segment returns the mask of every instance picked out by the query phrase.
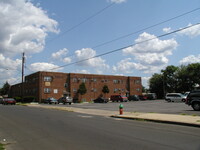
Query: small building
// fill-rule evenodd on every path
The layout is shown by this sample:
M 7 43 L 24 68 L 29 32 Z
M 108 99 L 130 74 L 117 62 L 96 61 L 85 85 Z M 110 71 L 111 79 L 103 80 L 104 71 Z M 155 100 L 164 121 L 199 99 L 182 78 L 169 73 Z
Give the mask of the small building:
M 25 82 L 23 83 L 12 85 L 10 91 L 10 96 L 14 97 L 23 95 L 23 97 L 30 96 L 34 97 L 39 102 L 41 102 L 49 97 L 53 97 L 57 99 L 63 96 L 71 96 L 75 101 L 80 102 L 89 102 L 95 99 L 100 96 L 107 98 L 109 98 L 111 95 L 118 94 L 129 96 L 130 95 L 142 95 L 142 90 L 141 77 L 120 76 L 110 75 L 85 74 L 75 73 L 48 72 L 40 72 L 42 71 L 25 76 Z M 78 94 L 79 87 L 81 83 L 85 83 L 85 88 L 86 86 L 87 92 L 83 95 Z M 103 93 L 102 90 L 104 85 L 108 85 L 109 93 Z

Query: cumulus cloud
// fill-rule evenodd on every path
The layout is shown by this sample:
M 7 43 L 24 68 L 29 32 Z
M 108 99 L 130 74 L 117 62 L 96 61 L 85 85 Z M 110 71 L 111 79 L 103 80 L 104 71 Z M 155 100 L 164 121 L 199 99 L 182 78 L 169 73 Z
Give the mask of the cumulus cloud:
M 21 72 L 21 60 L 18 59 L 14 60 L 11 59 L 6 57 L 2 54 L 0 54 L 0 75 L 1 73 L 0 78 L 0 84 L 4 84 L 6 80 L 7 81 L 10 83 L 14 83 L 12 82 L 17 81 L 15 80 L 17 79 L 12 77 L 17 73 Z
M 190 56 L 186 57 L 179 61 L 179 63 L 183 65 L 187 65 L 193 63 L 200 63 L 200 54 L 196 56 L 192 55 L 188 55 Z
M 86 66 L 96 68 L 96 67 L 99 68 L 108 69 L 109 67 L 101 57 L 91 58 L 95 56 L 96 56 L 96 51 L 90 48 L 83 48 L 83 49 L 75 51 L 75 53 L 77 61 L 81 61 L 83 62 L 78 63 L 78 65 L 82 66 Z M 86 60 L 84 61 L 81 60 Z
M 196 25 L 190 28 L 188 28 L 179 32 L 178 34 L 183 35 L 184 35 L 188 36 L 192 38 L 200 35 L 200 25 Z M 193 25 L 191 24 L 187 25 L 189 26 Z
M 143 32 L 135 41 L 135 45 L 131 47 L 124 49 L 123 52 L 126 55 L 132 55 L 134 59 L 127 59 L 123 60 L 114 67 L 116 71 L 117 70 L 123 70 L 123 68 L 126 68 L 130 70 L 132 69 L 143 70 L 143 72 L 148 73 L 156 72 L 161 68 L 165 66 L 168 62 L 168 60 L 167 56 L 172 55 L 172 51 L 178 46 L 178 44 L 175 39 L 162 40 L 158 39 L 155 35 L 147 34 L 149 33 Z M 137 61 L 135 62 L 132 61 L 134 60 L 134 61 Z
M 127 1 L 125 0 L 107 0 L 113 3 L 118 3 L 116 4 L 122 3 Z
M 60 31 L 57 28 L 58 23 L 54 20 L 49 18 L 46 12 L 40 8 L 37 7 L 33 5 L 30 1 L 26 0 L 1 0 L 0 3 L 0 17 L 1 15 L 0 24 L 1 28 L 0 33 L 0 53 L 4 54 L 5 55 L 14 55 L 23 52 L 37 53 L 42 51 L 44 47 L 45 43 L 45 39 L 47 35 L 48 32 L 52 32 L 57 33 Z
M 36 62 L 38 63 L 34 63 L 30 65 L 29 69 L 34 72 L 41 71 L 51 71 L 52 72 L 61 70 L 63 68 L 57 68 L 60 67 L 51 63 L 41 62 Z
M 149 81 L 151 77 L 142 77 L 142 84 L 145 88 L 149 88 Z
M 89 74 L 91 73 L 87 70 L 83 69 L 84 70 L 75 70 L 74 72 L 76 73 Z
M 168 28 L 163 28 L 163 32 L 168 33 L 172 32 L 172 30 L 169 26 Z
M 127 58 L 123 60 L 121 60 L 121 61 L 117 63 L 117 66 L 113 66 L 113 71 L 115 72 L 119 72 L 123 74 L 127 73 L 131 73 L 135 70 L 134 69 L 140 70 L 144 70 L 148 68 L 143 65 L 139 63 L 135 63 L 131 61 L 133 60 L 131 58 Z
M 66 63 L 70 63 L 71 62 L 71 58 L 67 57 L 66 57 L 68 53 L 68 51 L 65 47 L 64 49 L 62 49 L 54 53 L 53 52 L 51 57 L 56 60 L 59 60 Z

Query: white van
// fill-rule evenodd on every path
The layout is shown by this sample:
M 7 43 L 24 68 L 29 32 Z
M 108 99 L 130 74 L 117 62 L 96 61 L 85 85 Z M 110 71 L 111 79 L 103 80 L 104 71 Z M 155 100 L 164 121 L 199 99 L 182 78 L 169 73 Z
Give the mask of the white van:
M 180 93 L 167 93 L 165 97 L 165 100 L 169 102 L 185 102 L 186 101 L 186 97 L 188 97 Z

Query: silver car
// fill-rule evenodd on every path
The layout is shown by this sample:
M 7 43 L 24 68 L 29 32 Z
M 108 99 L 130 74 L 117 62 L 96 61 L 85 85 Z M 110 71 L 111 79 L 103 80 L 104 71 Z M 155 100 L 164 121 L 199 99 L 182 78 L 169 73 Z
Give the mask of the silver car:
M 186 100 L 186 98 L 187 96 L 180 93 L 168 93 L 167 95 L 166 93 L 165 99 L 166 101 L 171 102 L 185 102 Z

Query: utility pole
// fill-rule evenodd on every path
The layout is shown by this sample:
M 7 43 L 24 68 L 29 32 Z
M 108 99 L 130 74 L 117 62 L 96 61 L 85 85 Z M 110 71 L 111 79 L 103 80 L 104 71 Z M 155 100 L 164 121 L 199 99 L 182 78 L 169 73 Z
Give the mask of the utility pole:
M 24 51 L 22 54 L 22 82 L 21 86 L 22 85 L 21 90 L 22 94 L 21 92 L 22 103 L 23 102 L 24 96 L 24 66 L 25 60 Z

